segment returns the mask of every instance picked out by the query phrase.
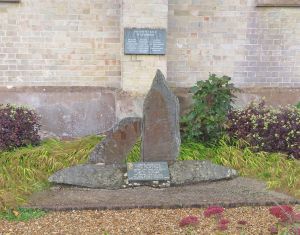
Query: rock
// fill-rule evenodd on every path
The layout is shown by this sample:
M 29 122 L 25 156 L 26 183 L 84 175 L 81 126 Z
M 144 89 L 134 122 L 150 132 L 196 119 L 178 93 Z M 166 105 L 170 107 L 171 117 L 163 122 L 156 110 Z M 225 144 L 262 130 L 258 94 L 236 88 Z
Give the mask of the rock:
M 171 185 L 177 185 L 190 184 L 208 181 L 214 181 L 234 178 L 238 175 L 236 170 L 232 169 L 222 166 L 214 164 L 209 161 L 178 161 L 173 164 L 169 166 L 169 169 L 171 177 Z
M 130 151 L 141 135 L 141 118 L 133 117 L 129 117 L 124 119 L 123 119 L 116 125 L 112 129 L 108 131 L 107 136 L 104 140 L 97 145 L 93 151 L 90 156 L 89 163 L 97 164 L 98 163 L 105 163 L 106 165 L 113 164 L 125 164 L 125 159 L 127 155 Z
M 169 88 L 162 73 L 158 70 L 152 84 L 152 86 L 144 102 L 143 113 L 142 143 L 142 157 L 143 161 L 175 161 L 179 153 L 180 142 L 179 117 L 179 101 Z
M 118 167 L 110 165 L 111 166 L 101 166 L 88 164 L 86 165 L 80 165 L 64 169 L 57 172 L 49 177 L 48 181 L 53 183 L 71 185 L 90 188 L 109 189 L 117 189 L 121 188 L 124 183 L 123 179 L 123 175 L 127 168 Z
M 173 186 L 192 184 L 209 181 L 226 180 L 236 177 L 237 173 L 235 170 L 213 164 L 209 161 L 178 161 L 169 166 L 171 181 L 163 182 L 156 181 L 134 182 L 133 184 L 129 184 L 128 180 L 124 176 L 126 169 L 126 165 L 110 165 L 102 166 L 93 164 L 79 165 L 61 170 L 52 175 L 48 180 L 53 183 L 77 186 L 82 187 L 102 189 L 119 189 L 124 188 L 124 185 L 133 186 L 137 186 L 141 185 L 154 187 L 162 185 L 167 182 L 166 187 Z

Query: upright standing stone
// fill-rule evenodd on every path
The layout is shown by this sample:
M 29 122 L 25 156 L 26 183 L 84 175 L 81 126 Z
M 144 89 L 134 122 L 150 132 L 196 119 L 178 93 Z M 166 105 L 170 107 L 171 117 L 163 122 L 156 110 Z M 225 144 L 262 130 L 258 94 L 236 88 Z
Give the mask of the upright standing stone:
M 90 156 L 89 162 L 94 164 L 101 163 L 106 165 L 113 164 L 124 164 L 126 156 L 130 151 L 135 143 L 137 142 L 141 135 L 141 118 L 130 117 L 123 119 L 109 131 L 106 138 L 96 146 Z
M 172 92 L 167 85 L 164 77 L 160 70 L 158 70 L 155 77 L 150 90 L 145 100 L 143 110 L 142 146 L 142 155 L 143 161 L 175 161 L 179 153 L 180 144 L 179 113 L 179 102 L 177 97 Z

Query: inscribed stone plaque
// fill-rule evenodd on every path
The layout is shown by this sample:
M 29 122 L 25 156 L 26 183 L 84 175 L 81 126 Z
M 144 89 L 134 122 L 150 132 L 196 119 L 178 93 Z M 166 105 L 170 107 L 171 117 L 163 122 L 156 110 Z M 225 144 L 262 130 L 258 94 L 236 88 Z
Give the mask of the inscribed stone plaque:
M 156 55 L 164 55 L 166 52 L 166 30 L 164 29 L 134 28 L 126 28 L 125 30 L 124 37 L 124 41 L 125 47 L 124 45 L 125 54 Z
M 127 164 L 127 168 L 128 180 L 131 181 L 165 181 L 170 180 L 170 176 L 167 162 L 142 162 L 138 163 L 129 163 Z

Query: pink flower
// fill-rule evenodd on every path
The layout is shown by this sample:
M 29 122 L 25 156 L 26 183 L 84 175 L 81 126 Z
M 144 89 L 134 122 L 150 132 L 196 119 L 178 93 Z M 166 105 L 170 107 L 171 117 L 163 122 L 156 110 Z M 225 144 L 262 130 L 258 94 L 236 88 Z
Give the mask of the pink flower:
M 283 205 L 279 206 L 274 206 L 269 209 L 270 214 L 276 217 L 282 221 L 283 222 L 285 222 L 292 218 L 294 213 L 293 208 L 287 205 Z
M 296 235 L 300 235 L 300 227 L 295 228 L 297 227 L 293 228 L 291 231 L 292 233 L 290 234 Z
M 221 219 L 219 222 L 219 224 L 227 224 L 231 222 L 227 219 Z
M 272 226 L 268 229 L 270 232 L 270 234 L 275 235 L 279 234 L 278 233 L 278 230 L 276 226 Z
M 226 224 L 218 224 L 217 229 L 221 231 L 224 231 L 228 229 L 228 225 Z
M 212 206 L 208 208 L 204 211 L 204 216 L 207 217 L 213 216 L 215 215 L 219 215 L 219 216 L 224 212 L 224 208 L 222 207 L 216 206 Z
M 290 228 L 289 233 L 289 234 L 294 235 L 300 235 L 300 227 L 292 227 L 294 228 Z
M 293 218 L 294 222 L 299 223 L 300 223 L 300 213 L 295 213 L 293 216 Z
M 239 225 L 246 225 L 247 223 L 247 221 L 243 220 L 241 220 L 237 222 Z
M 195 225 L 199 223 L 199 221 L 198 217 L 194 216 L 188 216 L 184 218 L 180 221 L 179 226 L 182 227 L 191 225 Z

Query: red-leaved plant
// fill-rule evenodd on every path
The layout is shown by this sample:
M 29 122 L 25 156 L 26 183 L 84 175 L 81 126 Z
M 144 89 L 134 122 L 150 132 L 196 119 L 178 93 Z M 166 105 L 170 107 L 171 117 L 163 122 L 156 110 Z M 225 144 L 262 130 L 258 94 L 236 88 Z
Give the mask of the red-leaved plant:
M 32 110 L 22 107 L 15 107 L 11 105 L 7 105 L 5 106 L 0 104 L 0 150 L 7 150 L 12 149 L 18 147 L 29 145 L 35 145 L 39 143 L 40 139 L 38 132 L 40 128 L 39 120 L 39 116 Z
M 289 156 L 300 160 L 300 110 L 295 107 L 289 106 L 277 109 L 266 106 L 263 101 L 257 104 L 253 103 L 243 109 L 230 111 L 228 115 L 227 132 L 231 138 L 242 139 L 249 143 L 255 151 L 277 152 L 281 152 L 289 154 Z

